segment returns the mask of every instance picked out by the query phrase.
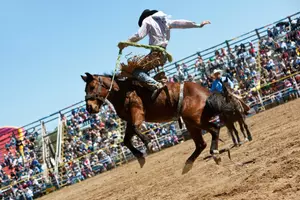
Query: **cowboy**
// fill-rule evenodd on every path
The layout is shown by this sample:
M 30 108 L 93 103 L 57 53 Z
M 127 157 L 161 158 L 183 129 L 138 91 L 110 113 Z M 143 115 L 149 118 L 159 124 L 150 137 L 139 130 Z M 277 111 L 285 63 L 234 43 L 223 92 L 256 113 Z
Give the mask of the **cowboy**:
M 216 69 L 213 71 L 212 77 L 213 76 L 215 80 L 213 81 L 212 86 L 210 90 L 212 92 L 224 93 L 223 92 L 223 83 L 226 82 L 232 90 L 234 87 L 234 85 L 229 78 L 225 77 L 222 76 L 222 70 Z
M 231 80 L 227 77 L 222 76 L 222 73 L 223 71 L 219 69 L 215 69 L 213 72 L 212 76 L 215 80 L 213 81 L 212 86 L 210 90 L 211 92 L 215 92 L 223 94 L 224 93 L 223 88 L 223 84 L 225 83 L 229 86 L 230 94 L 240 102 L 246 114 L 250 110 L 249 106 L 241 99 L 243 98 L 231 92 L 234 88 L 234 85 Z
M 138 21 L 139 28 L 138 32 L 128 39 L 129 42 L 137 42 L 144 38 L 145 36 L 149 35 L 149 45 L 159 46 L 165 49 L 167 46 L 170 39 L 170 29 L 177 28 L 182 28 L 180 29 L 189 28 L 201 28 L 205 25 L 210 23 L 210 21 L 203 21 L 200 25 L 193 22 L 185 20 L 172 20 L 164 13 L 162 11 L 145 9 L 142 13 Z M 136 67 L 131 74 L 137 79 L 142 82 L 146 83 L 147 87 L 152 91 L 154 91 L 154 93 L 164 87 L 164 85 L 158 82 L 149 76 L 149 71 L 165 64 L 167 59 L 163 52 L 153 50 L 138 63 L 140 67 Z M 118 47 L 121 49 L 125 48 L 127 45 L 123 43 L 119 43 Z

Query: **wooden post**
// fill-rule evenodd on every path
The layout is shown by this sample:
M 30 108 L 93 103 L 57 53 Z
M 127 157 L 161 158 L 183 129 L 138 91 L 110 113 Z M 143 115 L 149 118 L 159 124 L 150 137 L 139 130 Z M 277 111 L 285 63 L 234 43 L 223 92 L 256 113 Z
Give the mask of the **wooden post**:
M 119 145 L 121 149 L 122 153 L 126 163 L 128 163 L 128 160 L 127 160 L 125 152 L 122 145 Z
M 300 90 L 298 86 L 297 82 L 294 75 L 293 77 L 293 83 L 297 91 L 297 98 L 300 97 Z

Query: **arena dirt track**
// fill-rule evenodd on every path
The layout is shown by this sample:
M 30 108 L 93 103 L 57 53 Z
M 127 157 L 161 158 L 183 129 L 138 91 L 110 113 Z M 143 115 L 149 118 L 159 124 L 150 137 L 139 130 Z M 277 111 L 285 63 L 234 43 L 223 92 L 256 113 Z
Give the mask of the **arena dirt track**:
M 189 141 L 149 156 L 146 159 L 146 163 L 143 169 L 140 169 L 137 161 L 132 162 L 116 169 L 89 179 L 78 184 L 64 188 L 41 198 L 41 200 L 72 200 L 117 199 L 121 200 L 126 199 L 174 199 L 229 200 L 256 200 L 260 199 L 267 200 L 300 199 L 300 99 L 291 102 L 251 117 L 247 121 L 254 138 L 252 142 L 245 143 L 242 147 L 231 149 L 232 162 L 228 159 L 227 154 L 222 154 L 222 162 L 219 166 L 215 164 L 213 160 L 202 160 L 208 153 L 208 148 L 201 154 L 199 158 L 195 161 L 193 169 L 186 175 L 181 175 L 183 165 L 188 156 L 193 152 L 194 148 L 193 142 Z M 220 143 L 221 147 L 231 144 L 225 129 L 223 127 L 221 135 L 221 139 L 226 139 L 226 145 Z M 209 145 L 211 140 L 210 136 L 206 135 L 205 139 Z

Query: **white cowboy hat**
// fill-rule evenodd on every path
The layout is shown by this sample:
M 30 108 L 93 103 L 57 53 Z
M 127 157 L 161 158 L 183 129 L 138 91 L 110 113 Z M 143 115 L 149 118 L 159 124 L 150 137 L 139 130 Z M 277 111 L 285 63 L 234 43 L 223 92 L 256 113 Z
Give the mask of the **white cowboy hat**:
M 218 73 L 222 74 L 223 72 L 223 70 L 217 69 L 215 69 L 212 74 L 214 75 Z

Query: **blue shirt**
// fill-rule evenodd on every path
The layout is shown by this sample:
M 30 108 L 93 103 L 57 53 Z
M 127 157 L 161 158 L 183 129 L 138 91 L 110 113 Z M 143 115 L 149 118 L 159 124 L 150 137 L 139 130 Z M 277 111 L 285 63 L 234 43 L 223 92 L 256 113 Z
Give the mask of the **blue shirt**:
M 221 81 L 219 79 L 215 79 L 217 80 L 213 81 L 212 86 L 210 90 L 212 92 L 217 92 L 222 93 L 223 91 L 223 89 Z M 226 77 L 221 77 L 221 79 L 224 84 L 225 80 L 233 90 L 234 85 L 233 84 L 229 78 L 227 78 L 227 82 L 226 79 Z

